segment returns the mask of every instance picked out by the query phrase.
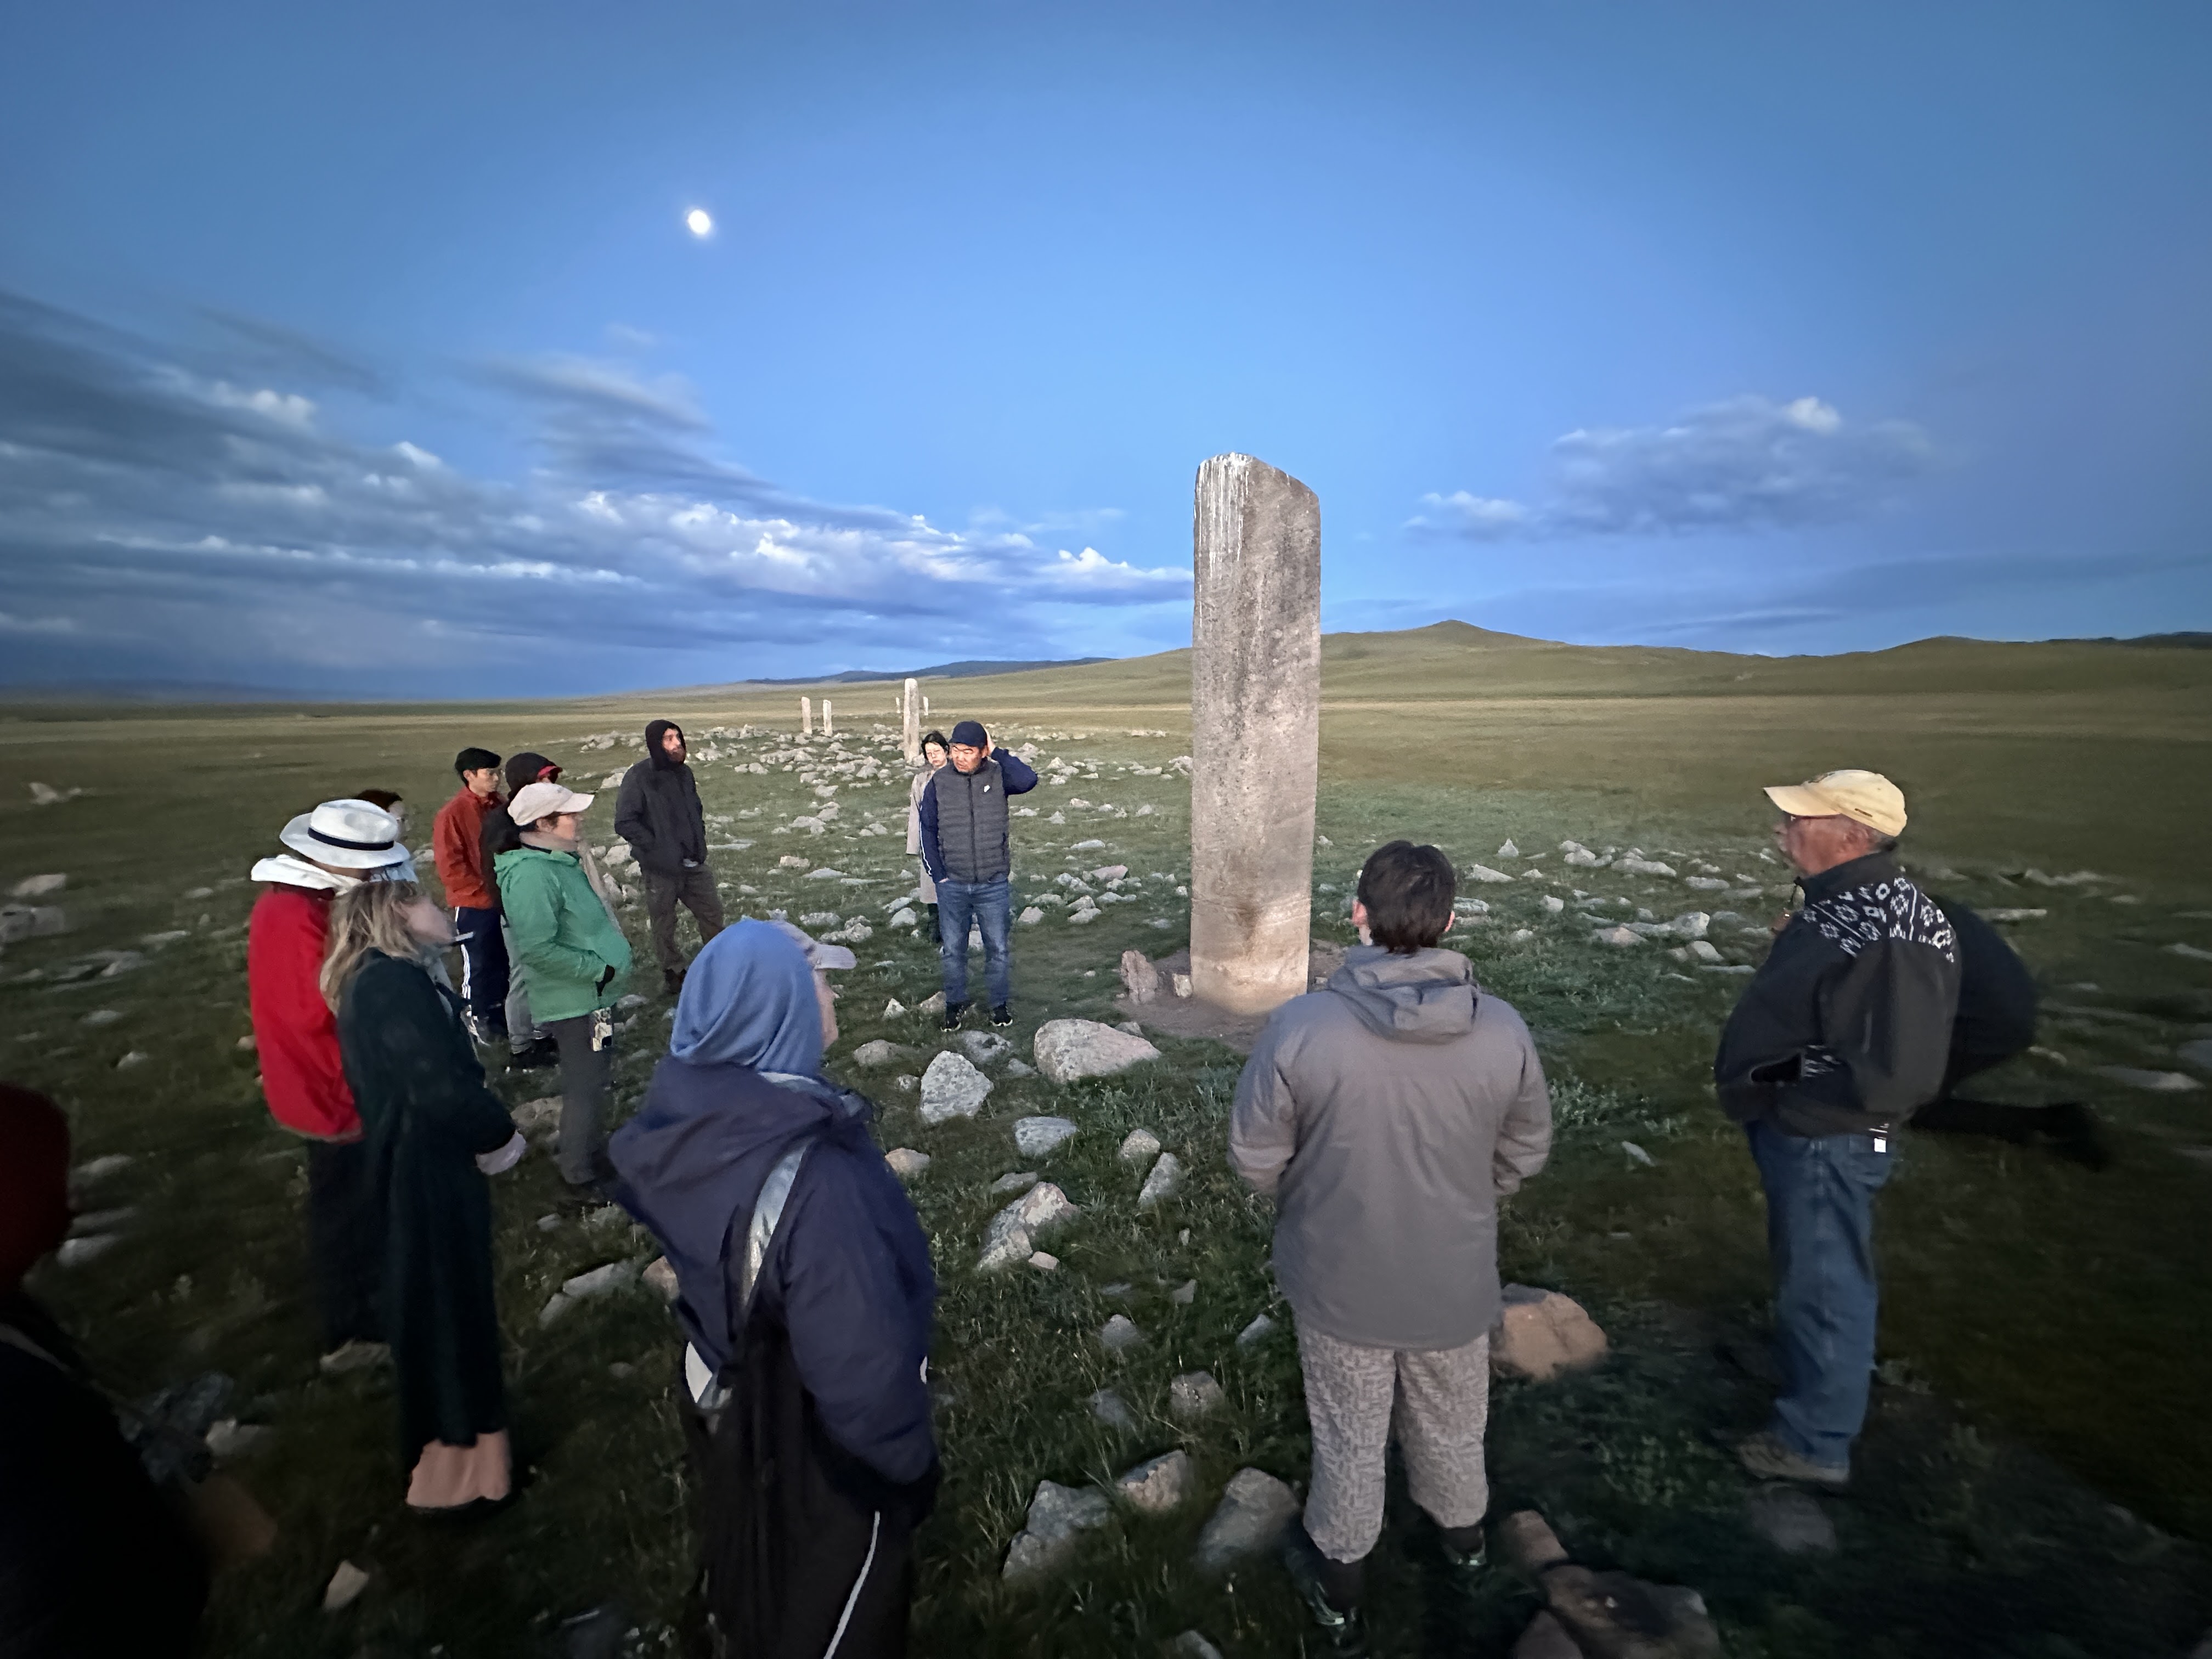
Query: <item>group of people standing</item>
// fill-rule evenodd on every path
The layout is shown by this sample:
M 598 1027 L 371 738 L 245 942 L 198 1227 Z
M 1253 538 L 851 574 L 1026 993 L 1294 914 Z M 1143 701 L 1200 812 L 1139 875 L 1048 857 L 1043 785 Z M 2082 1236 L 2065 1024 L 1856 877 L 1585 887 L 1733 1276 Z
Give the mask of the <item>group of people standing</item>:
M 559 1168 L 583 1202 L 617 1202 L 658 1237 L 678 1279 L 682 1413 L 705 1559 L 696 1605 L 718 1654 L 903 1652 L 915 1534 L 940 1480 L 927 1378 L 935 1294 L 928 1240 L 872 1133 L 872 1104 L 823 1074 L 836 1019 L 823 972 L 853 959 L 781 921 L 722 926 L 680 727 L 656 720 L 617 817 L 641 865 L 674 1012 L 672 1039 L 635 1115 L 603 1137 L 612 1006 L 631 960 L 610 888 L 580 830 L 593 797 L 568 791 L 546 758 L 465 749 L 434 839 L 451 915 L 416 884 L 390 802 L 331 800 L 284 825 L 249 928 L 252 1008 L 270 1110 L 307 1142 L 309 1243 L 326 1347 L 389 1344 L 409 1505 L 439 1515 L 499 1508 L 515 1492 L 494 1283 L 489 1182 L 525 1155 L 525 1139 L 487 1080 L 478 1048 L 542 1030 L 563 1069 Z M 1469 1581 L 1484 1572 L 1490 1333 L 1500 1313 L 1498 1206 L 1546 1164 L 1552 1133 L 1548 1088 L 1526 1024 L 1444 940 L 1455 922 L 1455 873 L 1439 849 L 1395 841 L 1365 860 L 1352 915 L 1361 940 L 1325 985 L 1272 1014 L 1239 1078 L 1227 1142 L 1231 1169 L 1274 1204 L 1273 1271 L 1295 1314 L 1313 1455 L 1308 1497 L 1285 1562 L 1333 1651 L 1365 1651 L 1364 1565 L 1382 1530 L 1387 1445 L 1400 1441 L 1413 1502 L 1434 1521 L 1449 1571 Z M 1722 1106 L 1743 1126 L 1766 1196 L 1781 1388 L 1770 1423 L 1736 1447 L 1753 1475 L 1842 1486 L 1866 1410 L 1875 1309 L 1871 1209 L 1905 1124 L 2052 1139 L 2086 1163 L 2080 1108 L 2009 1109 L 1952 1101 L 1951 1086 L 2033 1037 L 2033 982 L 1972 913 L 1926 896 L 1896 862 L 1904 797 L 1877 774 L 1842 772 L 1767 791 L 1804 896 L 1729 1021 L 1714 1066 Z M 970 921 L 984 937 L 993 1018 L 1009 1018 L 1007 796 L 1034 787 L 1036 774 L 969 720 L 928 738 L 908 827 L 939 908 L 949 1029 L 963 1010 Z M 66 1133 L 10 1096 L 1 1100 L 0 1385 L 28 1364 L 70 1371 L 65 1345 L 20 1294 L 21 1276 L 66 1227 Z M 703 943 L 688 969 L 673 950 L 677 905 L 697 917 Z M 466 964 L 458 994 L 436 964 L 456 945 Z M 69 1472 L 50 1457 L 22 1478 L 58 1483 Z M 186 1575 L 170 1587 L 179 1607 L 204 1584 Z

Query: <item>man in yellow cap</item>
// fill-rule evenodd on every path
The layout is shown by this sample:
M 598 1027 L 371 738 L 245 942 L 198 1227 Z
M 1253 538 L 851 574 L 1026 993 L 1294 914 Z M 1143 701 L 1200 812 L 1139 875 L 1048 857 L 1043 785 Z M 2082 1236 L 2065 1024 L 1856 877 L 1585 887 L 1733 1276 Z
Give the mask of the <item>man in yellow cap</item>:
M 1942 1089 L 1959 993 L 1960 967 L 1955 933 L 1942 910 L 1906 876 L 1893 854 L 1907 821 L 1902 792 L 1880 773 L 1844 769 L 1765 792 L 1784 816 L 1776 832 L 1805 896 L 1730 1017 L 1714 1061 L 1722 1107 L 1744 1126 L 1766 1197 L 1769 1242 L 1776 1281 L 1776 1349 L 1784 1379 L 1771 1425 L 1738 1444 L 1738 1457 L 1754 1475 L 1840 1487 L 1848 1483 L 1850 1449 L 1863 1422 L 1873 1365 L 1877 1304 L 1872 1240 L 1873 1197 L 1887 1179 L 1898 1128 Z

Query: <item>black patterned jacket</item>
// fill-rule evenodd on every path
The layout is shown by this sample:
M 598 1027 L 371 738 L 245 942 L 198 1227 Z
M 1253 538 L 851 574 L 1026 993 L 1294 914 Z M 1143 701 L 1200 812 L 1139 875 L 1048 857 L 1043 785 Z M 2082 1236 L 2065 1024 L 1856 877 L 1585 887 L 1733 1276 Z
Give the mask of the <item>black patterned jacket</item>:
M 1787 1133 L 1807 1136 L 1871 1132 L 1895 1127 L 1941 1091 L 1959 995 L 1960 956 L 1953 927 L 1941 908 L 1904 874 L 1892 854 L 1875 853 L 1802 880 L 1805 905 L 1784 929 L 1729 1020 L 1715 1060 L 1715 1080 L 1721 1105 L 1737 1121 L 1768 1119 Z

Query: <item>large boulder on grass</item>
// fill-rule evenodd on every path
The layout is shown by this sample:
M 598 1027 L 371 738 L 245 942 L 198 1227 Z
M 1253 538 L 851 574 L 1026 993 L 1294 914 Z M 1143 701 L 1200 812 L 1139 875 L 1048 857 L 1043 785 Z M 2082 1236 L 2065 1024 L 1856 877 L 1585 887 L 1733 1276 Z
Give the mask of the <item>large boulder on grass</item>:
M 1159 1049 L 1142 1037 L 1095 1021 L 1066 1018 L 1048 1022 L 1038 1029 L 1033 1041 L 1033 1052 L 1038 1068 L 1049 1081 L 1062 1085 L 1085 1079 L 1115 1075 L 1159 1057 Z

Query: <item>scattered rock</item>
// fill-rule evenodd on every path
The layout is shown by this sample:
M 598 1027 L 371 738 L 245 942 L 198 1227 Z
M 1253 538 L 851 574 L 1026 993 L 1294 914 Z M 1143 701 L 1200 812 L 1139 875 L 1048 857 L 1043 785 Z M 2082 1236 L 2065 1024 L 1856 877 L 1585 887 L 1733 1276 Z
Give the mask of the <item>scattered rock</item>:
M 1547 1381 L 1562 1370 L 1587 1366 L 1601 1359 L 1607 1350 L 1607 1336 L 1576 1301 L 1558 1292 L 1516 1285 L 1504 1285 L 1500 1318 L 1491 1335 L 1490 1360 L 1494 1375 Z
M 1497 851 L 1496 856 L 1506 858 L 1516 858 L 1520 856 L 1519 850 L 1514 841 L 1509 838 L 1500 847 Z
M 239 1038 L 234 1046 L 237 1051 L 250 1053 L 256 1052 L 258 1046 L 257 1040 L 252 1035 L 249 1034 Z
M 927 1169 L 932 1161 L 930 1155 L 908 1147 L 897 1147 L 885 1154 L 885 1163 L 902 1181 L 911 1180 Z
M 1177 1449 L 1145 1462 L 1121 1474 L 1114 1482 L 1114 1493 L 1140 1512 L 1155 1515 L 1171 1512 L 1195 1493 L 1197 1474 L 1195 1466 L 1187 1452 Z
M 2092 1068 L 2096 1073 L 2115 1082 L 2145 1091 L 2165 1092 L 2194 1091 L 2203 1086 L 2197 1080 L 2184 1073 L 2116 1066 L 2102 1066 Z
M 1542 1584 L 1552 1612 L 1585 1659 L 1720 1659 L 1723 1650 L 1701 1598 L 1693 1589 L 1648 1583 L 1621 1571 L 1601 1572 L 1568 1564 L 1547 1572 Z
M 1182 1170 L 1180 1162 L 1173 1152 L 1162 1152 L 1148 1174 L 1139 1194 L 1137 1204 L 1139 1210 L 1150 1209 L 1173 1194 L 1178 1186 Z
M 63 1267 L 77 1267 L 94 1261 L 119 1242 L 119 1236 L 110 1234 L 67 1238 L 59 1247 L 55 1258 Z
M 1148 1130 L 1139 1128 L 1131 1131 L 1121 1144 L 1117 1155 L 1122 1162 L 1135 1163 L 1147 1161 L 1160 1152 L 1161 1142 Z
M 363 1591 L 370 1581 L 368 1574 L 348 1560 L 342 1560 L 327 1584 L 322 1601 L 323 1610 L 326 1613 L 337 1612 L 350 1605 Z
M 143 1051 L 133 1050 L 127 1053 L 115 1062 L 115 1070 L 132 1069 L 147 1062 L 151 1057 Z
M 1563 912 L 1565 907 L 1565 901 L 1554 895 L 1544 895 L 1541 901 L 1543 907 L 1547 913 L 1557 914 Z
M 1644 943 L 1644 936 L 1625 924 L 1594 931 L 1590 942 L 1613 946 L 1632 946 Z
M 47 873 L 27 877 L 15 882 L 9 890 L 9 896 L 20 899 L 46 896 L 64 890 L 69 878 L 65 873 Z
M 1223 1659 L 1219 1650 L 1198 1631 L 1191 1628 L 1181 1633 L 1168 1644 L 1167 1652 L 1170 1659 Z M 1150 806 L 1139 807 L 1139 815 L 1151 811 Z
M 988 1271 L 1027 1260 L 1036 1249 L 1035 1239 L 1045 1231 L 1081 1214 L 1054 1182 L 1041 1182 L 995 1215 L 988 1228 L 983 1252 L 977 1263 L 979 1271 Z
M 936 1018 L 942 1016 L 945 1009 L 945 994 L 940 990 L 924 1000 L 919 1006 L 919 1012 L 927 1017 Z
M 241 1423 L 234 1418 L 226 1418 L 215 1422 L 206 1431 L 204 1441 L 211 1455 L 219 1461 L 229 1461 L 250 1455 L 264 1443 L 274 1431 L 268 1425 Z
M 2048 918 L 2048 908 L 1987 908 L 1979 913 L 1984 920 L 2002 923 L 2013 923 Z
M 1003 1068 L 1004 1076 L 1010 1079 L 1027 1078 L 1036 1075 L 1035 1068 L 1016 1056 L 1007 1060 Z
M 1677 873 L 1672 866 L 1662 862 L 1645 860 L 1632 854 L 1615 860 L 1613 868 L 1629 873 L 1674 878 Z
M 963 1048 L 971 1061 L 979 1066 L 993 1062 L 1010 1054 L 1013 1046 L 1008 1040 L 994 1032 L 982 1031 L 969 1031 L 963 1034 L 960 1040 Z
M 1636 1142 L 1624 1140 L 1620 1143 L 1620 1148 L 1634 1162 L 1648 1168 L 1656 1168 L 1656 1161 L 1647 1151 Z
M 1537 1582 L 1544 1572 L 1571 1559 L 1545 1518 L 1534 1510 L 1512 1512 L 1492 1528 L 1492 1541 L 1506 1565 L 1532 1582 Z
M 1263 1313 L 1255 1317 L 1236 1337 L 1236 1346 L 1240 1348 L 1248 1348 L 1267 1339 L 1276 1328 L 1276 1322 L 1267 1315 Z
M 912 1050 L 883 1039 L 877 1039 L 860 1045 L 854 1053 L 854 1063 L 865 1068 L 875 1068 L 892 1064 L 908 1057 Z
M 665 1255 L 657 1258 L 644 1268 L 641 1275 L 641 1282 L 659 1295 L 665 1303 L 672 1304 L 678 1298 L 679 1286 L 676 1273 Z
M 1218 1572 L 1241 1559 L 1272 1548 L 1298 1510 L 1298 1501 L 1288 1485 L 1259 1469 L 1246 1468 L 1232 1477 L 1218 1507 L 1202 1528 L 1196 1547 L 1196 1562 L 1201 1571 Z
M 535 1098 L 514 1108 L 511 1115 L 519 1130 L 527 1137 L 549 1146 L 557 1136 L 562 1099 L 558 1095 Z
M 1027 1578 L 1061 1565 L 1075 1550 L 1082 1533 L 1104 1525 L 1111 1516 L 1110 1502 L 1103 1492 L 1067 1487 L 1043 1480 L 1036 1488 L 1027 1513 L 1024 1528 L 1012 1541 L 1001 1575 L 1007 1582 Z
M 1189 973 L 1177 972 L 1171 975 L 1172 988 L 1176 996 L 1180 999 L 1187 999 L 1193 995 L 1193 982 Z
M 100 1181 L 129 1167 L 135 1160 L 131 1154 L 110 1153 L 93 1159 L 72 1171 L 73 1178 L 83 1183 Z
M 1044 912 L 1035 905 L 1024 908 L 1017 919 L 1018 924 L 1024 926 L 1035 926 L 1042 922 L 1044 918 Z
M 1193 1278 L 1170 1292 L 1170 1300 L 1176 1305 L 1189 1306 L 1194 1305 L 1199 1281 Z
M 1512 1659 L 1582 1659 L 1582 1652 L 1564 1626 L 1548 1611 L 1539 1611 L 1512 1650 Z
M 987 1190 L 988 1194 L 995 1196 L 1008 1193 L 1024 1192 L 1036 1184 L 1040 1177 L 1037 1172 L 1032 1171 L 1008 1172 L 994 1181 Z
M 1150 1042 L 1094 1021 L 1065 1018 L 1046 1022 L 1036 1033 L 1032 1044 L 1036 1064 L 1046 1078 L 1055 1084 L 1066 1084 L 1087 1078 L 1112 1076 L 1159 1056 L 1159 1052 Z
M 1158 997 L 1161 971 L 1139 951 L 1132 949 L 1124 951 L 1121 957 L 1119 972 L 1128 997 L 1133 1002 L 1140 1004 L 1150 1003 Z
M 1480 883 L 1509 883 L 1516 878 L 1512 876 L 1479 864 L 1468 866 L 1466 873 L 1472 878 Z
M 1121 1353 L 1142 1344 L 1145 1340 L 1143 1332 L 1125 1315 L 1116 1314 L 1112 1316 L 1100 1330 L 1099 1340 L 1109 1352 Z
M 574 1299 L 581 1300 L 609 1294 L 627 1287 L 640 1278 L 641 1264 L 633 1261 L 621 1261 L 608 1263 L 569 1278 L 561 1285 L 561 1293 Z
M 373 1369 L 390 1363 L 390 1351 L 387 1344 L 356 1339 L 319 1358 L 318 1369 L 324 1376 L 342 1376 Z
M 974 1117 L 994 1085 L 963 1055 L 948 1050 L 936 1054 L 926 1069 L 921 1078 L 920 1110 L 925 1123 L 935 1125 L 952 1117 Z
M 918 915 L 910 908 L 902 907 L 890 916 L 888 925 L 892 927 L 902 929 L 914 927 L 919 925 Z
M 1752 1528 L 1775 1548 L 1787 1554 L 1834 1553 L 1838 1546 L 1833 1522 L 1816 1498 L 1800 1487 L 1784 1483 L 1770 1483 L 1753 1490 L 1746 1503 Z
M 1140 1425 L 1133 1412 L 1118 1393 L 1109 1389 L 1101 1389 L 1088 1397 L 1087 1402 L 1094 1419 L 1121 1432 L 1134 1433 Z
M 883 1018 L 887 1019 L 904 1016 L 908 1011 L 896 998 L 888 1000 L 883 1012 Z
M 1222 1387 L 1210 1372 L 1200 1370 L 1180 1374 L 1170 1382 L 1169 1391 L 1169 1415 L 1178 1423 L 1195 1422 L 1221 1404 L 1225 1398 Z
M 1041 1272 L 1055 1272 L 1060 1264 L 1058 1257 L 1042 1250 L 1036 1250 L 1027 1259 L 1027 1265 Z
M 1042 1158 L 1078 1133 L 1079 1126 L 1068 1119 L 1054 1116 L 1030 1116 L 1017 1120 L 1012 1127 L 1018 1151 L 1025 1158 Z

